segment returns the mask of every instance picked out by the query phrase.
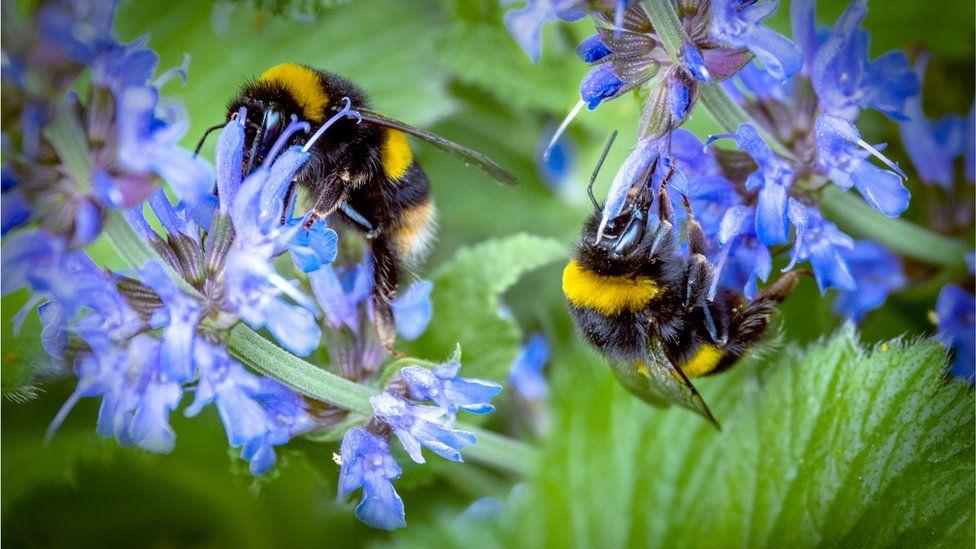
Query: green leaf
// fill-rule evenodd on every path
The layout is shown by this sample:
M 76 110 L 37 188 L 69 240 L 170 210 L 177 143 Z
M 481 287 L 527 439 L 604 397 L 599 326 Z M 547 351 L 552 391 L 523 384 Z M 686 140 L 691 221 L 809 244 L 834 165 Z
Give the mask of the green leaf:
M 722 376 L 702 380 L 699 386 L 725 428 L 718 433 L 698 417 L 681 409 L 658 410 L 646 406 L 622 390 L 592 353 L 578 348 L 568 349 L 555 370 L 553 434 L 544 450 L 538 477 L 531 481 L 529 492 L 509 505 L 510 514 L 490 531 L 498 545 L 517 541 L 529 546 L 685 547 L 932 546 L 972 547 L 974 540 L 974 398 L 968 383 L 945 380 L 945 355 L 939 344 L 930 340 L 912 342 L 896 341 L 866 350 L 851 332 L 846 331 L 803 352 L 791 348 L 764 365 L 753 359 Z M 445 520 L 431 536 L 451 540 L 456 524 Z
M 513 285 L 525 274 L 567 256 L 566 246 L 553 239 L 521 234 L 507 238 L 489 241 L 459 251 L 453 260 L 440 268 L 433 274 L 434 289 L 432 296 L 434 311 L 433 319 L 425 334 L 414 346 L 427 350 L 421 357 L 448 356 L 460 342 L 463 351 L 463 376 L 483 378 L 499 382 L 503 381 L 521 343 L 522 335 L 517 323 L 500 308 L 499 296 Z

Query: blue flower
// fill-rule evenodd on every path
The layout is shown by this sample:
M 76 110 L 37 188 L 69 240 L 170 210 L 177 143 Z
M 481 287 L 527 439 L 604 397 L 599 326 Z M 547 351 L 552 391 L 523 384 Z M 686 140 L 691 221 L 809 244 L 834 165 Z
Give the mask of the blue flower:
M 2 195 L 2 202 L 0 202 L 0 236 L 5 235 L 11 230 L 24 225 L 30 220 L 31 214 L 31 209 L 23 194 L 18 191 L 5 191 Z
M 160 106 L 158 89 L 150 86 L 134 86 L 125 89 L 118 100 L 118 161 L 128 171 L 157 173 L 175 188 L 199 225 L 206 227 L 209 220 L 212 208 L 203 208 L 213 203 L 212 194 L 214 187 L 213 170 L 208 162 L 177 146 L 187 127 L 184 113 L 174 106 L 165 108 Z M 126 197 L 119 202 L 119 207 L 130 207 L 143 198 L 124 189 L 119 189 L 120 196 Z M 125 185 L 126 178 L 112 178 L 113 185 Z
M 749 49 L 763 65 L 768 73 L 778 79 L 785 79 L 802 69 L 802 55 L 795 45 L 788 39 L 765 26 L 761 23 L 774 12 L 777 6 L 776 2 L 758 3 L 754 0 L 717 0 L 711 3 L 711 36 L 727 45 Z
M 826 114 L 817 117 L 816 132 L 819 151 L 819 162 L 831 180 L 845 190 L 855 186 L 867 203 L 880 212 L 890 217 L 896 217 L 907 209 L 910 198 L 910 192 L 902 183 L 905 174 L 896 165 L 881 154 L 878 149 L 864 142 L 855 126 L 849 120 Z M 883 160 L 892 169 L 886 170 L 875 166 L 866 160 L 871 153 Z
M 446 413 L 441 407 L 414 405 L 386 391 L 370 398 L 375 417 L 389 426 L 411 458 L 418 463 L 425 463 L 420 447 L 426 447 L 443 458 L 458 462 L 463 461 L 459 451 L 476 443 L 475 434 L 453 429 L 453 416 Z
M 511 10 L 505 13 L 504 22 L 510 34 L 529 56 L 533 62 L 538 62 L 541 57 L 542 41 L 542 27 L 549 21 L 560 19 L 567 21 L 574 21 L 582 18 L 585 14 L 579 7 L 583 2 L 579 0 L 528 0 L 524 8 L 517 10 Z
M 788 192 L 793 180 L 793 171 L 789 164 L 776 155 L 752 126 L 744 123 L 740 126 L 735 134 L 709 137 L 708 143 L 722 137 L 732 137 L 736 142 L 738 148 L 747 152 L 757 163 L 759 170 L 749 175 L 746 181 L 746 189 L 753 191 L 758 190 L 758 198 L 756 218 L 756 235 L 763 244 L 770 245 L 784 243 L 789 241 Z
M 509 377 L 510 384 L 517 395 L 525 400 L 534 401 L 544 399 L 548 393 L 548 384 L 544 374 L 544 369 L 549 357 L 549 346 L 543 334 L 536 333 L 529 337 L 510 368 Z
M 181 291 L 171 279 L 162 265 L 156 261 L 150 261 L 140 271 L 142 282 L 152 289 L 163 302 L 163 307 L 156 309 L 151 318 L 152 328 L 163 328 L 161 355 L 162 368 L 170 380 L 189 381 L 194 377 L 193 358 L 193 344 L 197 327 L 202 317 L 201 308 L 195 301 Z
M 853 247 L 853 240 L 847 235 L 839 231 L 834 224 L 825 220 L 817 209 L 804 205 L 792 198 L 789 205 L 789 215 L 792 222 L 796 227 L 796 236 L 790 263 L 783 271 L 791 270 L 798 261 L 810 260 L 818 286 L 823 293 L 828 287 L 834 287 L 852 292 L 858 288 L 842 252 Z
M 612 66 L 609 64 L 600 64 L 589 71 L 585 76 L 580 85 L 580 95 L 582 100 L 587 103 L 588 110 L 593 110 L 597 108 L 601 102 L 607 99 L 611 99 L 622 93 L 625 87 L 625 82 L 612 72 Z
M 250 469 L 253 475 L 262 475 L 274 465 L 276 458 L 273 447 L 284 444 L 293 437 L 314 427 L 314 422 L 308 414 L 302 399 L 276 381 L 254 376 L 229 357 L 226 350 L 199 338 L 194 347 L 194 360 L 200 372 L 195 401 L 185 410 L 188 416 L 197 415 L 208 403 L 215 402 L 231 446 L 242 448 L 241 458 L 250 461 Z
M 938 298 L 935 311 L 938 324 L 938 334 L 945 344 L 955 349 L 955 358 L 951 368 L 953 374 L 972 383 L 976 376 L 976 297 L 971 293 L 956 285 L 948 285 L 943 288 Z
M 39 27 L 46 40 L 56 45 L 62 53 L 76 62 L 84 64 L 91 64 L 98 55 L 112 48 L 117 43 L 112 35 L 112 27 L 117 2 L 113 0 L 58 0 L 45 5 L 39 10 L 38 17 Z
M 598 34 L 592 34 L 581 42 L 577 48 L 577 56 L 583 61 L 587 63 L 593 63 L 604 58 L 612 53 L 610 49 L 603 42 Z
M 758 240 L 756 233 L 755 212 L 750 206 L 738 205 L 730 208 L 722 218 L 718 241 L 721 247 L 715 259 L 716 268 L 720 275 L 713 283 L 712 296 L 714 296 L 718 285 L 742 292 L 748 299 L 754 297 L 758 291 L 758 281 L 766 281 L 772 269 L 772 260 L 768 247 Z
M 919 91 L 919 83 L 904 52 L 896 51 L 889 52 L 872 61 L 868 60 L 869 35 L 860 25 L 867 13 L 866 0 L 854 0 L 837 21 L 830 35 L 817 51 L 810 74 L 813 86 L 823 108 L 827 113 L 852 120 L 856 119 L 860 110 L 870 106 L 894 119 L 904 119 L 905 101 Z
M 543 135 L 537 148 L 536 161 L 536 166 L 541 179 L 551 190 L 558 192 L 568 190 L 572 177 L 573 170 L 578 152 L 576 146 L 568 135 L 554 142 L 552 146 L 548 146 L 555 134 L 550 127 Z
M 900 130 L 902 141 L 919 177 L 923 182 L 931 184 L 936 183 L 945 188 L 951 188 L 954 178 L 953 162 L 965 151 L 966 129 L 966 121 L 962 116 L 948 115 L 938 120 L 930 120 L 925 116 L 922 104 L 922 94 L 918 93 L 907 100 L 905 111 L 906 119 L 900 122 Z M 919 82 L 923 81 L 926 68 L 929 60 L 926 55 L 916 61 L 915 70 Z
M 703 82 L 712 82 L 712 76 L 708 68 L 707 63 L 700 50 L 692 44 L 686 43 L 684 46 L 684 65 L 695 78 Z
M 366 303 L 373 289 L 372 261 L 367 257 L 353 268 L 341 272 L 328 266 L 311 273 L 309 277 L 313 292 L 331 327 L 336 328 L 344 326 L 358 334 L 361 326 L 361 309 Z M 432 282 L 421 280 L 406 289 L 392 304 L 397 329 L 401 337 L 410 340 L 416 339 L 425 331 L 432 317 L 433 312 L 430 297 L 433 287 Z
M 343 498 L 361 487 L 363 491 L 361 502 L 356 509 L 356 517 L 371 527 L 387 530 L 392 530 L 406 526 L 403 502 L 393 487 L 392 481 L 400 477 L 402 470 L 391 454 L 388 438 L 376 435 L 362 428 L 355 427 L 348 430 L 344 436 L 340 447 L 341 466 L 338 483 L 338 491 Z
M 408 287 L 392 304 L 394 318 L 397 330 L 400 336 L 407 340 L 414 340 L 424 333 L 432 317 L 433 309 L 430 297 L 434 285 L 428 280 L 421 280 Z
M 97 432 L 103 436 L 111 436 L 124 446 L 132 445 L 157 453 L 169 453 L 175 444 L 175 434 L 168 422 L 169 412 L 176 408 L 182 396 L 181 383 L 167 378 L 161 369 L 159 359 L 160 341 L 147 335 L 136 335 L 123 348 L 104 337 L 86 339 L 93 351 L 78 358 L 73 369 L 78 379 L 77 387 L 58 413 L 48 430 L 48 438 L 53 434 L 77 401 L 84 397 L 103 397 L 98 415 Z
M 439 366 L 432 370 L 421 366 L 409 366 L 402 369 L 401 374 L 408 385 L 410 397 L 415 400 L 432 402 L 445 410 L 450 414 L 456 414 L 459 408 L 477 414 L 491 413 L 494 409 L 490 402 L 502 389 L 501 385 L 483 380 L 458 377 L 461 366 L 459 361 L 455 360 Z
M 880 245 L 867 241 L 857 241 L 852 248 L 841 250 L 841 254 L 857 283 L 857 290 L 839 292 L 834 302 L 834 308 L 837 313 L 858 323 L 862 321 L 867 313 L 882 306 L 889 294 L 904 287 L 907 282 L 900 259 Z

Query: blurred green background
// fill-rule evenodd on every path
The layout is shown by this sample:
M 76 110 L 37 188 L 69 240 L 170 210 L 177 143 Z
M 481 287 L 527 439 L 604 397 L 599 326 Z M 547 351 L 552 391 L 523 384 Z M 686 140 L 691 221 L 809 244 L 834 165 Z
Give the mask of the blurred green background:
M 138 0 L 124 3 L 117 18 L 119 33 L 129 39 L 148 32 L 163 69 L 180 64 L 184 52 L 192 56 L 187 86 L 171 82 L 164 91 L 184 104 L 193 122 L 184 143 L 191 148 L 203 129 L 221 120 L 225 104 L 241 82 L 282 61 L 304 63 L 343 74 L 368 90 L 378 111 L 428 129 L 483 152 L 512 170 L 521 180 L 519 188 L 503 188 L 431 147 L 417 143 L 417 155 L 429 174 L 440 211 L 439 242 L 421 274 L 431 272 L 466 245 L 521 232 L 550 236 L 570 247 L 587 212 L 584 183 L 606 137 L 614 128 L 622 131 L 599 183 L 604 189 L 633 141 L 639 105 L 626 97 L 581 115 L 569 133 L 577 152 L 572 183 L 557 193 L 541 182 L 534 160 L 545 134 L 577 100 L 577 84 L 587 68 L 572 55 L 576 43 L 589 32 L 587 23 L 546 28 L 543 62 L 533 66 L 501 26 L 503 9 L 496 0 L 357 0 L 322 3 L 311 18 L 300 6 L 317 2 L 224 3 Z M 96 401 L 79 404 L 51 444 L 41 442 L 45 428 L 71 390 L 70 381 L 47 383 L 26 403 L 2 400 L 2 540 L 10 546 L 233 546 L 237 547 L 356 546 L 395 540 L 424 542 L 417 534 L 392 535 L 368 529 L 353 519 L 352 505 L 335 501 L 335 446 L 296 441 L 281 451 L 279 465 L 265 478 L 255 480 L 230 450 L 213 407 L 193 421 L 174 413 L 178 442 L 172 455 L 156 457 L 95 436 Z M 968 112 L 973 98 L 974 5 L 966 1 L 874 2 L 867 20 L 875 55 L 892 48 L 923 47 L 934 53 L 925 94 L 929 116 Z M 578 344 L 559 291 L 560 265 L 554 264 L 529 275 L 503 297 L 526 333 L 544 331 L 555 352 L 549 367 L 557 425 L 566 423 L 577 400 L 600 407 L 603 397 L 618 403 L 625 415 L 645 412 L 617 389 L 599 359 Z M 396 486 L 405 501 L 410 525 L 449 523 L 466 506 L 484 495 L 506 499 L 514 480 L 474 466 L 438 463 L 406 469 Z M 939 287 L 930 285 L 893 298 L 886 307 L 871 314 L 860 336 L 867 342 L 934 331 L 927 318 Z M 811 279 L 783 307 L 779 331 L 788 342 L 811 342 L 841 325 L 830 310 L 830 295 L 821 297 Z M 891 121 L 870 115 L 861 124 L 871 142 L 889 141 L 892 156 L 909 166 Z M 27 343 L 11 344 L 9 318 L 27 298 L 17 294 L 3 301 L 5 353 L 36 354 Z M 512 408 L 504 406 L 490 424 L 501 431 L 519 432 Z M 717 129 L 701 108 L 687 126 L 702 137 Z M 917 222 L 927 222 L 919 199 L 928 192 L 912 181 L 913 205 L 907 215 Z M 833 21 L 847 2 L 820 1 L 820 21 Z M 772 25 L 787 31 L 789 5 L 784 1 Z M 111 265 L 110 249 L 97 244 L 92 251 Z M 622 429 L 612 416 L 592 429 Z M 20 374 L 4 365 L 4 385 Z M 30 316 L 25 333 L 38 329 L 36 315 Z M 923 266 L 909 266 L 913 274 L 928 275 Z

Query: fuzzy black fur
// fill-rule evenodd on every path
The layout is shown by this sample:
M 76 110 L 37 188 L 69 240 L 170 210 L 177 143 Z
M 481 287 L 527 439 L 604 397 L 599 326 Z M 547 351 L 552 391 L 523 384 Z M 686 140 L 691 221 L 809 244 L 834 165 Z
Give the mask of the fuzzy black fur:
M 322 215 L 335 214 L 344 224 L 369 235 L 374 265 L 374 306 L 381 340 L 388 347 L 392 345 L 395 331 L 390 303 L 395 299 L 401 264 L 397 248 L 393 244 L 403 213 L 411 207 L 430 201 L 430 188 L 428 178 L 420 166 L 414 161 L 400 180 L 390 181 L 382 169 L 381 152 L 385 129 L 377 125 L 342 117 L 313 144 L 311 157 L 296 176 L 296 182 L 304 186 L 315 199 L 313 210 Z M 281 86 L 252 80 L 243 85 L 238 95 L 229 103 L 227 113 L 228 119 L 242 107 L 246 107 L 249 120 L 259 123 L 267 109 L 302 118 L 302 113 L 298 104 Z M 310 68 L 318 75 L 324 94 L 331 100 L 325 111 L 325 119 L 329 118 L 344 106 L 343 97 L 349 97 L 353 109 L 369 109 L 367 96 L 358 86 L 335 74 Z M 338 209 L 345 202 L 372 224 L 371 232 Z M 257 129 L 248 123 L 245 128 L 245 155 L 256 137 Z M 297 133 L 288 145 L 303 145 L 316 129 L 315 125 L 308 134 Z
M 655 281 L 661 291 L 643 310 L 608 316 L 591 309 L 571 305 L 570 309 L 581 332 L 590 343 L 611 360 L 638 360 L 645 356 L 647 337 L 660 338 L 671 363 L 680 366 L 691 358 L 703 344 L 712 344 L 722 349 L 723 357 L 711 374 L 730 368 L 761 336 L 777 304 L 786 298 L 796 285 L 799 272 L 787 273 L 750 301 L 732 291 L 720 290 L 712 301 L 707 296 L 715 272 L 701 254 L 705 241 L 696 222 L 688 222 L 690 259 L 678 252 L 678 240 L 669 207 L 662 207 L 662 223 L 646 230 L 640 243 L 632 250 L 623 255 L 613 252 L 618 233 L 628 222 L 635 209 L 610 223 L 601 242 L 595 245 L 601 212 L 595 212 L 585 223 L 575 255 L 583 268 L 605 276 L 622 277 L 646 277 Z M 669 201 L 662 190 L 657 201 Z M 655 240 L 658 246 L 651 251 Z

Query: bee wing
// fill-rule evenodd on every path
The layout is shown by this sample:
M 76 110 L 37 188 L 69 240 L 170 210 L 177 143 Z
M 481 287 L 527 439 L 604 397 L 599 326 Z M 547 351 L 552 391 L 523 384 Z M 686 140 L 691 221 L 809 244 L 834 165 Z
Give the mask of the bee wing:
M 507 185 L 517 185 L 517 180 L 512 174 L 484 155 L 478 152 L 426 131 L 368 110 L 358 110 L 364 120 L 382 126 L 402 131 L 421 139 L 457 156 L 467 163 L 473 163 L 497 181 Z
M 624 386 L 632 393 L 652 405 L 665 408 L 672 403 L 701 414 L 720 431 L 721 427 L 696 389 L 684 373 L 669 360 L 660 341 L 655 338 L 649 338 L 646 355 L 636 363 L 613 363 L 613 371 Z

